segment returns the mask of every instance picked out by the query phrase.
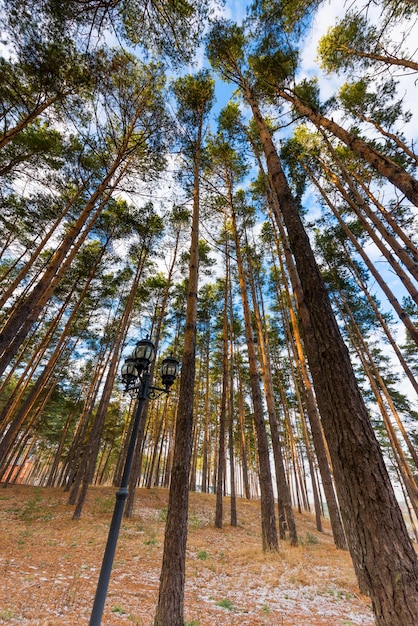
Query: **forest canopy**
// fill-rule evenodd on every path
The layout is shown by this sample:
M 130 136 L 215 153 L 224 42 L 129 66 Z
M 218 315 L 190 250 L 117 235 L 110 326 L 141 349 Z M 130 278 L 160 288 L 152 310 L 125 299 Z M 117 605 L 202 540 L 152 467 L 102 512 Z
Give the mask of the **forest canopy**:
M 412 625 L 418 619 L 416 590 L 405 609 L 400 608 L 418 567 L 407 533 L 418 539 L 417 443 L 418 243 L 417 114 L 416 107 L 418 4 L 401 0 L 341 2 L 257 0 L 240 9 L 241 3 L 188 0 L 70 0 L 6 0 L 0 3 L 0 213 L 2 236 L 0 255 L 0 470 L 2 482 L 63 487 L 78 519 L 90 484 L 120 484 L 136 397 L 127 394 L 119 371 L 140 338 L 152 339 L 157 355 L 150 372 L 157 386 L 160 360 L 172 354 L 181 361 L 181 374 L 168 394 L 146 403 L 138 437 L 126 514 L 131 515 L 136 485 L 171 488 L 163 571 L 182 571 L 182 563 L 172 564 L 169 538 L 186 548 L 188 489 L 216 493 L 215 525 L 224 524 L 223 496 L 260 498 L 262 547 L 267 551 L 279 551 L 281 539 L 299 543 L 292 508 L 314 511 L 318 530 L 325 512 L 330 519 L 336 546 L 350 550 L 362 592 L 371 595 L 378 625 Z M 369 546 L 386 533 L 385 545 L 402 545 L 391 566 L 402 577 L 402 592 L 386 590 L 386 566 Z M 180 597 L 173 624 L 182 619 L 182 574 L 175 590 L 161 586 L 155 626 L 169 623 L 164 594 Z M 396 501 L 406 504 L 408 531 Z M 383 511 L 397 510 L 390 524 Z M 232 503 L 231 525 L 238 523 Z

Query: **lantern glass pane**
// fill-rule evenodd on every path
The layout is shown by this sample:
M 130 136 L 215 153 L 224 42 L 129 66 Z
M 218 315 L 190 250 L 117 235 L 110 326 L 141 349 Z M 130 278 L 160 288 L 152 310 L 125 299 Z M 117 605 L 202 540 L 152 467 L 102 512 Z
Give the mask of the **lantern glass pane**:
M 149 362 L 153 360 L 155 352 L 154 344 L 150 340 L 146 339 L 144 340 L 140 340 L 137 345 L 132 354 L 133 358 L 137 360 L 145 361 Z
M 177 376 L 179 365 L 178 360 L 173 357 L 168 357 L 164 359 L 161 365 L 161 373 L 162 377 L 167 376 L 175 378 Z
M 174 376 L 176 373 L 176 368 L 175 364 L 171 363 L 168 363 L 166 367 L 166 373 Z
M 135 365 L 135 363 L 129 361 L 125 361 L 125 362 L 122 366 L 121 371 L 123 379 L 124 378 L 136 378 L 138 375 L 138 371 Z

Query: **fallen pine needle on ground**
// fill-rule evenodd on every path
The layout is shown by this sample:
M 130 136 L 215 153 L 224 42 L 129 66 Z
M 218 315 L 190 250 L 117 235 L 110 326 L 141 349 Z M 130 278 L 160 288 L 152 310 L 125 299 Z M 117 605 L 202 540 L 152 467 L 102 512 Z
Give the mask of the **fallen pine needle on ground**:
M 224 528 L 214 528 L 215 495 L 190 493 L 186 573 L 185 626 L 371 626 L 375 624 L 369 599 L 360 594 L 349 554 L 335 548 L 328 523 L 324 521 L 324 533 L 316 532 L 314 515 L 295 513 L 300 545 L 292 548 L 287 540 L 281 541 L 279 553 L 265 554 L 261 551 L 260 502 L 237 499 L 238 527 L 229 526 L 229 498 L 224 498 Z M 91 487 L 80 521 L 72 520 L 73 507 L 67 504 L 68 494 L 61 489 L 15 485 L 0 489 L 1 530 L 0 535 L 0 624 L 28 626 L 75 626 L 88 624 L 115 500 L 115 489 L 111 487 Z M 102 622 L 103 626 L 129 625 L 152 626 L 157 599 L 167 509 L 168 489 L 137 489 L 134 516 L 122 521 Z

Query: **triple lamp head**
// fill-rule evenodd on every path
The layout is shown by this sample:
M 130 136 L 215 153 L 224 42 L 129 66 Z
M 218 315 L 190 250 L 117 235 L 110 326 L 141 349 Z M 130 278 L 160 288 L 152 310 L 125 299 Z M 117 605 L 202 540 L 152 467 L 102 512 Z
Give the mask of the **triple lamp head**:
M 127 388 L 132 388 L 140 377 L 143 371 L 147 370 L 150 364 L 155 359 L 155 345 L 148 339 L 144 339 L 137 342 L 137 344 L 131 355 L 125 361 L 121 369 L 122 379 L 125 383 Z M 165 387 L 167 392 L 176 379 L 179 369 L 179 362 L 174 356 L 168 356 L 162 362 L 160 371 L 162 383 Z

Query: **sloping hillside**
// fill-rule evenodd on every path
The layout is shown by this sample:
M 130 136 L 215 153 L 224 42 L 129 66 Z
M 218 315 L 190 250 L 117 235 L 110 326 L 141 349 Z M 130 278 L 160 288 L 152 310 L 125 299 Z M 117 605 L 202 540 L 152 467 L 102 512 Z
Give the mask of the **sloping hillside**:
M 286 542 L 281 542 L 279 555 L 263 554 L 260 547 L 259 503 L 238 500 L 238 528 L 233 528 L 228 525 L 229 500 L 225 497 L 225 525 L 222 531 L 213 527 L 215 496 L 191 493 L 190 504 L 185 613 L 188 626 L 254 626 L 270 624 L 276 626 L 372 626 L 374 622 L 369 601 L 359 593 L 349 555 L 334 548 L 329 528 L 323 534 L 316 532 L 313 516 L 296 514 L 301 546 L 293 548 Z M 0 542 L 0 624 L 52 626 L 76 626 L 88 623 L 114 502 L 114 488 L 91 488 L 81 521 L 72 521 L 72 508 L 66 504 L 67 496 L 62 490 L 15 486 L 0 490 L 1 537 Z M 109 588 L 102 626 L 125 624 L 151 626 L 157 598 L 168 492 L 161 489 L 149 490 L 139 489 L 134 518 L 123 522 Z

